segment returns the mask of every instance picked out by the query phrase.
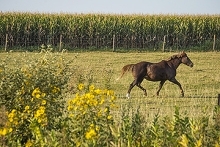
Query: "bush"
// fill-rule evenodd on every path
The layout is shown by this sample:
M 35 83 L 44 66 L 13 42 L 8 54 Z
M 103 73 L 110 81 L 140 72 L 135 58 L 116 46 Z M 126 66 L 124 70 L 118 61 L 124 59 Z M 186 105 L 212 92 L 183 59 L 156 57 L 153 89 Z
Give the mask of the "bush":
M 42 57 L 36 58 L 36 57 L 28 59 L 26 58 L 22 58 L 18 61 L 16 60 L 10 59 L 10 56 L 2 63 L 1 68 L 0 77 L 2 80 L 0 84 L 1 107 L 5 107 L 7 113 L 6 117 L 9 118 L 0 127 L 3 127 L 2 135 L 7 135 L 10 140 L 5 139 L 9 146 L 15 146 L 20 143 L 23 144 L 30 143 L 33 139 L 37 139 L 42 141 L 42 137 L 45 130 L 55 129 L 59 129 L 59 122 L 58 118 L 62 115 L 65 101 L 62 95 L 63 90 L 66 89 L 66 85 L 68 80 L 67 72 L 68 68 L 67 64 L 62 56 L 55 56 L 53 57 L 48 54 L 41 54 Z M 40 141 L 39 144 L 43 144 Z M 36 56 L 39 56 L 37 53 Z

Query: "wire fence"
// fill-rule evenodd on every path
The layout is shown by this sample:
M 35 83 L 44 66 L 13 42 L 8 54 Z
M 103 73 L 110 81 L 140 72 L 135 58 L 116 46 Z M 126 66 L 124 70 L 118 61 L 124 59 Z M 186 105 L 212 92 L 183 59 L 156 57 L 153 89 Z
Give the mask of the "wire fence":
M 118 49 L 127 49 L 160 50 L 164 51 L 168 50 L 195 49 L 203 51 L 210 50 L 214 51 L 220 49 L 220 40 L 215 34 L 211 39 L 205 40 L 203 38 L 181 39 L 177 37 L 169 35 L 159 36 L 130 36 L 126 36 L 114 35 L 110 37 L 108 36 L 95 36 L 91 37 L 85 36 L 72 36 L 71 38 L 64 35 L 54 35 L 32 34 L 27 34 L 22 36 L 20 35 L 4 34 L 0 34 L 0 45 L 5 51 L 12 50 L 30 50 L 30 51 L 38 49 L 43 45 L 50 45 L 54 48 L 60 51 L 63 49 L 73 50 L 76 49 L 111 49 L 114 51 Z

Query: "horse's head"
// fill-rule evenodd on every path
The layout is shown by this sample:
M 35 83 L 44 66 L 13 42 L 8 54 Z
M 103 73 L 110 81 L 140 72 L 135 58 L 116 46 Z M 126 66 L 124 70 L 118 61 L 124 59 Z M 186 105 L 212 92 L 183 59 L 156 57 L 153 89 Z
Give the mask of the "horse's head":
M 179 55 L 179 58 L 181 58 L 181 62 L 186 65 L 192 67 L 193 67 L 194 64 L 193 63 L 190 59 L 185 52 L 181 52 Z

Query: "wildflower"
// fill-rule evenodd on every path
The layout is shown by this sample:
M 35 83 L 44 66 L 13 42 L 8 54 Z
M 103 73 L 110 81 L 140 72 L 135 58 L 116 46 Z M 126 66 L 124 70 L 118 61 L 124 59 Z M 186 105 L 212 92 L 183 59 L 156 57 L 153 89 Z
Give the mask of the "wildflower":
M 92 92 L 94 91 L 95 87 L 94 85 L 90 85 L 89 87 L 89 91 Z
M 7 129 L 5 128 L 1 129 L 0 130 L 0 134 L 1 136 L 5 136 L 7 133 Z
M 46 93 L 42 93 L 41 96 L 43 99 L 46 95 Z
M 60 91 L 60 88 L 59 88 L 55 86 L 54 86 L 52 90 L 52 93 L 56 93 Z
M 95 131 L 97 131 L 101 130 L 100 129 L 99 125 L 98 127 L 97 125 L 95 129 L 97 130 Z
M 10 133 L 14 130 L 12 128 L 9 128 L 8 132 Z
M 76 143 L 76 147 L 80 147 L 81 146 L 81 142 L 77 141 Z
M 32 140 L 28 140 L 25 145 L 25 147 L 30 147 L 34 144 L 30 141 Z
M 100 89 L 96 89 L 94 92 L 99 95 L 102 91 Z
M 68 109 L 67 107 L 68 111 L 69 111 L 73 110 L 73 106 L 72 105 L 68 105 Z
M 44 114 L 45 110 L 45 107 L 41 106 L 36 112 L 34 116 L 35 118 L 39 118 L 40 116 Z
M 44 105 L 46 105 L 46 100 L 42 100 L 41 104 Z
M 37 122 L 38 120 L 38 123 L 40 123 L 42 122 L 42 119 L 38 118 Z
M 11 113 L 8 114 L 8 118 L 9 122 L 13 122 L 14 120 L 15 115 L 16 111 L 14 108 L 11 112 Z
M 110 109 L 106 107 L 104 110 L 104 112 L 108 112 L 109 110 Z
M 105 100 L 104 101 L 104 97 L 102 97 L 100 103 L 98 104 L 102 105 L 103 104 Z
M 114 91 L 112 90 L 107 90 L 107 95 L 110 96 L 114 95 Z
M 15 113 L 16 111 L 16 109 L 13 109 L 11 113 Z
M 78 87 L 79 90 L 83 90 L 84 88 L 84 84 L 79 84 Z
M 35 96 L 36 98 L 40 98 L 41 95 L 40 94 L 36 94 Z
M 26 105 L 28 106 L 25 106 L 25 111 L 29 110 L 30 106 Z
M 108 120 L 112 119 L 112 115 L 108 115 L 107 118 Z
M 40 97 L 41 92 L 39 88 L 38 88 L 34 89 L 34 91 L 32 92 L 32 96 L 35 97 Z
M 94 129 L 90 129 L 88 132 L 87 131 L 85 135 L 86 139 L 91 139 L 95 137 L 96 137 L 97 134 L 95 130 Z

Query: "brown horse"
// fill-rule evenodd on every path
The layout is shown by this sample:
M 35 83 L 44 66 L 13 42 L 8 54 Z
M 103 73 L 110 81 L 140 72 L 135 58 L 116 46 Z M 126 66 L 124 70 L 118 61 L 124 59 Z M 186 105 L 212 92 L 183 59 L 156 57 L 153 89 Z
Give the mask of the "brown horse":
M 157 63 L 152 63 L 143 61 L 135 64 L 131 64 L 125 65 L 122 69 L 122 73 L 120 77 L 117 80 L 121 78 L 127 71 L 132 71 L 132 74 L 134 78 L 134 81 L 131 83 L 126 96 L 128 98 L 130 98 L 130 93 L 133 87 L 136 86 L 143 90 L 144 91 L 144 95 L 147 95 L 146 89 L 141 86 L 141 84 L 144 78 L 145 79 L 151 81 L 160 81 L 159 88 L 157 91 L 157 96 L 158 96 L 161 89 L 166 80 L 168 80 L 173 83 L 179 86 L 179 89 L 180 87 L 182 97 L 184 97 L 184 93 L 181 85 L 175 78 L 176 74 L 176 70 L 181 63 L 182 63 L 188 66 L 193 67 L 193 63 L 192 62 L 184 51 L 180 53 L 172 56 L 167 60 L 163 60 Z

